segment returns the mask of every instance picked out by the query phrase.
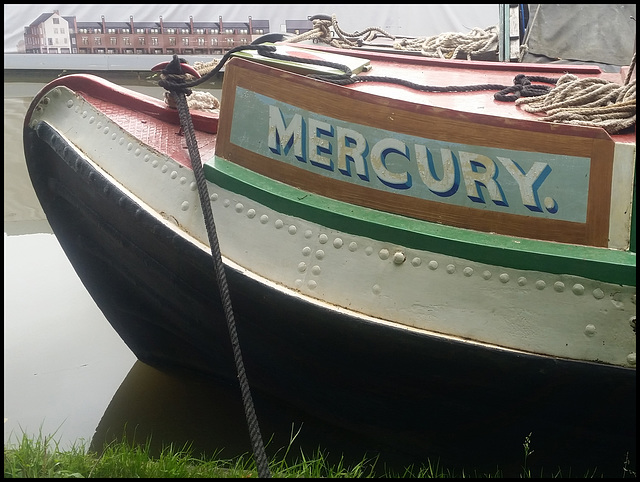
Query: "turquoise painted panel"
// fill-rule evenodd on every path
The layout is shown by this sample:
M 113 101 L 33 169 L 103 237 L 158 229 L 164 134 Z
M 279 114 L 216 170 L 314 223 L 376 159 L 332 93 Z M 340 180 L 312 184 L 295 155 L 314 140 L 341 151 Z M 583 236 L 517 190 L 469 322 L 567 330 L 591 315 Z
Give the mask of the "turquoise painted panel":
M 482 210 L 581 223 L 586 222 L 590 168 L 590 158 L 493 148 L 441 141 L 402 134 L 387 130 L 347 122 L 311 112 L 237 86 L 230 140 L 236 145 L 260 155 L 330 178 L 400 195 Z

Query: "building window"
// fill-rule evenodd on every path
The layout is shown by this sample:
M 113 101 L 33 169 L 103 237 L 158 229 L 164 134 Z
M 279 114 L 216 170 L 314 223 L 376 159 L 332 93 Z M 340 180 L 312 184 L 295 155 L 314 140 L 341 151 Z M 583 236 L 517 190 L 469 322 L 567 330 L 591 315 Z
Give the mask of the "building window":
M 169 45 L 175 46 L 176 44 L 176 38 L 170 37 L 169 40 Z
M 59 18 L 55 17 L 52 20 L 54 25 L 55 23 L 56 25 L 59 24 Z
M 117 45 L 117 38 L 115 37 L 110 37 L 110 45 L 114 46 Z
M 84 45 L 88 45 L 89 41 L 88 43 L 88 37 L 82 37 L 81 40 L 81 44 Z
M 212 38 L 211 41 L 211 45 L 213 46 L 217 46 L 218 44 L 218 39 L 216 38 Z
M 136 33 L 142 34 L 146 32 L 145 31 L 144 28 L 137 28 L 136 31 Z
M 159 44 L 158 39 L 157 37 L 152 37 L 151 40 L 151 45 L 157 46 Z
M 139 37 L 139 44 L 141 45 L 145 45 L 146 41 L 145 37 Z
M 123 37 L 123 44 L 126 45 L 131 45 L 130 38 L 128 37 Z
M 190 45 L 189 44 L 189 38 L 183 37 L 182 40 L 182 44 L 186 46 Z
M 205 34 L 205 29 L 203 28 L 197 28 L 196 30 L 195 28 L 195 33 L 198 34 Z
M 200 37 L 197 40 L 199 46 L 204 46 L 205 44 L 205 39 Z
M 95 37 L 94 40 L 94 44 L 97 45 L 102 45 L 102 41 L 101 37 Z

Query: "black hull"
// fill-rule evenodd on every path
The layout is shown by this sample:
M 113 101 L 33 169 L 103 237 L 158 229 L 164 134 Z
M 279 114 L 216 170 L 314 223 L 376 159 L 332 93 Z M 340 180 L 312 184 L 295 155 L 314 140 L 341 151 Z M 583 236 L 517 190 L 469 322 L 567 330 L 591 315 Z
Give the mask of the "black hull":
M 533 455 L 528 463 L 550 470 L 572 468 L 573 475 L 582 476 L 584 470 L 596 468 L 612 476 L 621 476 L 626 452 L 635 468 L 636 438 L 636 370 L 506 351 L 367 322 L 285 294 L 227 267 L 226 271 L 243 359 L 252 392 L 273 396 L 331 424 L 370 436 L 371 442 L 401 447 L 406 454 L 424 459 L 441 457 L 442 462 L 467 466 L 521 470 L 524 437 L 532 432 Z M 211 257 L 158 221 L 112 185 L 78 155 L 44 123 L 37 130 L 25 129 L 25 153 L 31 178 L 50 225 L 84 285 L 117 332 L 141 361 L 164 370 L 182 369 L 193 370 L 232 381 L 237 380 L 231 344 L 216 285 Z

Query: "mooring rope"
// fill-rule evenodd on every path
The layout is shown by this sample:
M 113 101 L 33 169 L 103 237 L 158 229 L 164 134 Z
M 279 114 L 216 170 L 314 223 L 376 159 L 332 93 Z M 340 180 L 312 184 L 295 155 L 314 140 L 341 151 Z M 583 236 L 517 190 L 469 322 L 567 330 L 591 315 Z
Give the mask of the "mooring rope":
M 190 88 L 186 87 L 185 76 L 182 72 L 178 56 L 174 56 L 172 61 L 162 72 L 162 77 L 158 84 L 168 89 L 174 99 L 186 140 L 192 166 L 195 176 L 206 228 L 210 244 L 217 284 L 219 290 L 231 340 L 236 367 L 255 460 L 259 476 L 263 478 L 271 478 L 264 446 L 243 362 L 237 330 L 219 245 L 205 176 L 196 139 L 195 132 L 186 97 L 192 93 Z

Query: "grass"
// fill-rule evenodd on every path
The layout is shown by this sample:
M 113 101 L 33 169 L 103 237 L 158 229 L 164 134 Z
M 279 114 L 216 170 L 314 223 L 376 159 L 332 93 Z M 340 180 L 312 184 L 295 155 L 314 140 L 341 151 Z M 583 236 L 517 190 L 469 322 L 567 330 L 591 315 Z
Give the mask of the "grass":
M 252 456 L 244 455 L 231 459 L 221 459 L 214 456 L 206 458 L 194 456 L 188 446 L 180 448 L 167 446 L 156 456 L 151 456 L 150 441 L 143 445 L 132 445 L 124 440 L 108 443 L 100 454 L 87 450 L 84 443 L 75 444 L 68 450 L 60 450 L 58 441 L 52 436 L 45 436 L 40 433 L 37 437 L 30 437 L 23 433 L 17 444 L 4 447 L 4 474 L 5 478 L 157 478 L 250 478 L 259 476 Z M 500 471 L 482 474 L 461 472 L 456 473 L 430 461 L 422 467 L 408 467 L 403 471 L 384 471 L 380 473 L 376 458 L 364 458 L 358 463 L 347 466 L 342 461 L 329 465 L 321 449 L 307 457 L 302 451 L 294 459 L 289 452 L 296 435 L 292 437 L 291 443 L 270 460 L 269 469 L 272 478 L 376 478 L 380 476 L 399 478 L 502 478 Z M 560 472 L 548 474 L 532 474 L 527 465 L 528 459 L 534 452 L 531 446 L 531 433 L 523 443 L 524 455 L 521 478 L 548 477 L 555 478 L 574 477 Z M 635 471 L 629 470 L 628 457 L 621 469 L 620 477 L 636 478 Z M 599 477 L 595 470 L 582 475 L 585 479 Z

